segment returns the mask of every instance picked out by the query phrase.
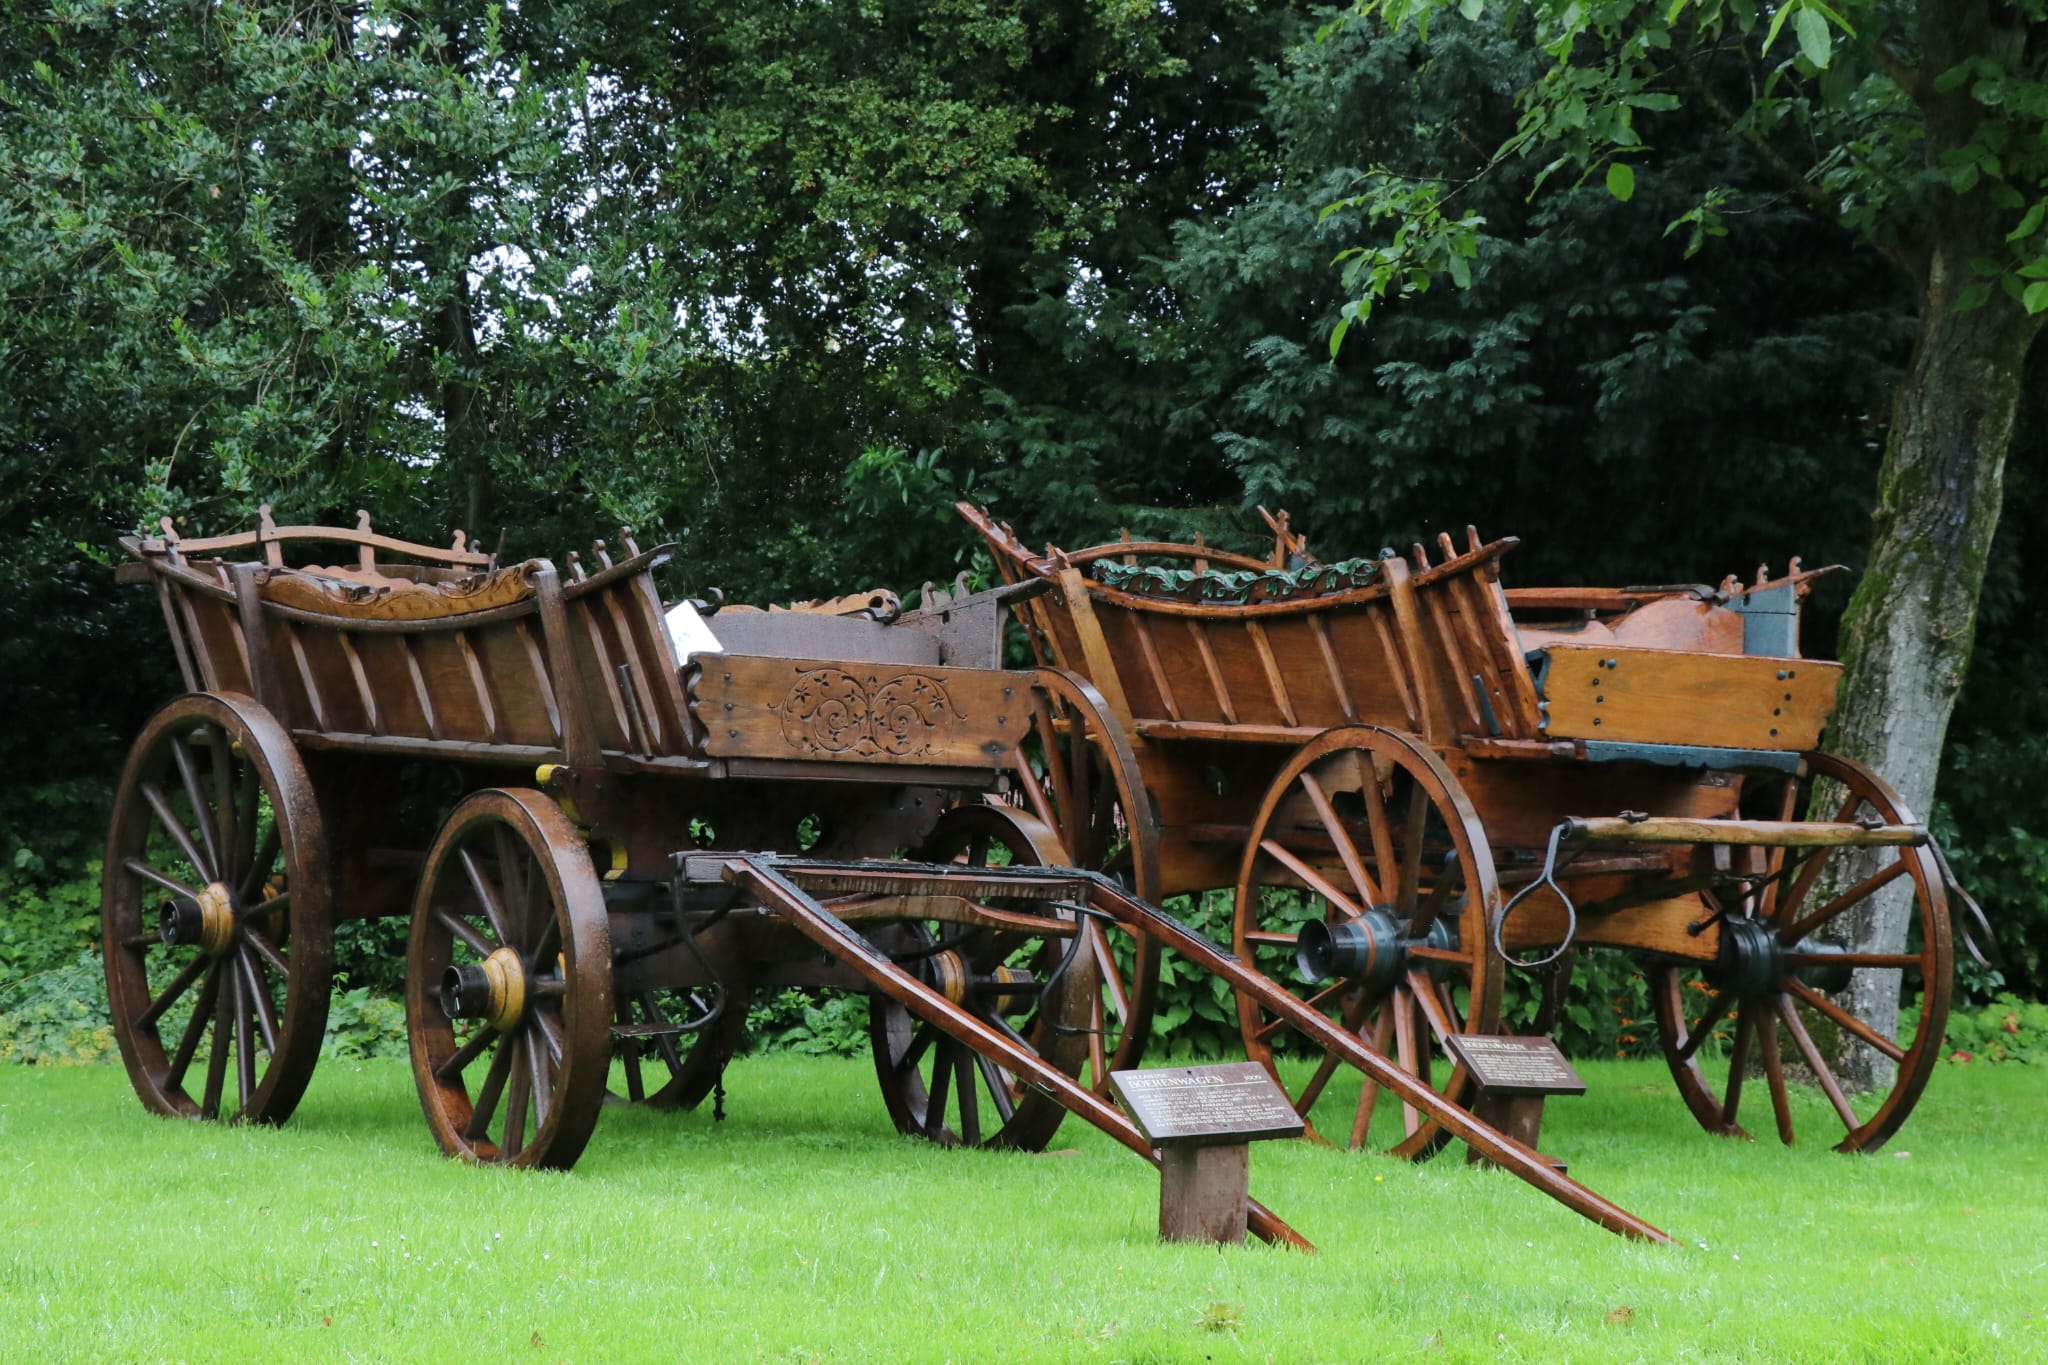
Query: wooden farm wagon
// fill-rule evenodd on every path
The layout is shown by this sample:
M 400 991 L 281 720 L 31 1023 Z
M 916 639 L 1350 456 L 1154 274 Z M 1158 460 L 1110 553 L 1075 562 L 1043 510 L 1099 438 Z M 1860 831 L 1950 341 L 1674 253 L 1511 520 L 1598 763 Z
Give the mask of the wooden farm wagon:
M 1141 786 L 1132 750 L 1092 687 L 1070 672 L 997 668 L 1002 605 L 1042 588 L 934 595 L 910 612 L 882 592 L 785 611 L 662 605 L 652 575 L 668 554 L 621 542 L 561 574 L 545 559 L 503 566 L 463 542 L 438 550 L 355 528 L 273 526 L 267 512 L 254 532 L 211 539 L 130 539 L 124 577 L 154 586 L 185 687 L 135 739 L 118 791 L 104 866 L 104 952 L 115 1032 L 144 1105 L 164 1115 L 283 1122 L 306 1090 L 323 1039 L 337 925 L 384 916 L 409 917 L 404 991 L 413 1070 L 427 1122 L 443 1150 L 471 1160 L 568 1167 L 589 1139 L 608 1089 L 647 1104 L 692 1105 L 716 1091 L 755 989 L 795 985 L 867 992 L 881 1096 L 899 1129 L 939 1142 L 1040 1148 L 1071 1110 L 1147 1157 L 1151 1145 L 1103 1095 L 1108 1070 L 1140 1044 L 1152 945 L 1173 945 L 1575 1211 L 1631 1236 L 1662 1236 L 1404 1075 L 1353 1036 L 1145 904 L 1154 848 L 1135 847 L 1130 887 L 1103 875 Z M 1255 1205 L 1252 1232 L 1298 1243 L 1288 1226 Z
M 1687 1106 L 1709 1131 L 1740 1134 L 1745 1080 L 1759 1064 L 1780 1138 L 1816 1119 L 1842 1149 L 1874 1150 L 1903 1123 L 1935 1064 L 1950 996 L 1952 948 L 1946 870 L 1925 829 L 1877 774 L 1817 750 L 1841 667 L 1798 655 L 1798 611 L 1812 573 L 1743 585 L 1503 590 L 1499 563 L 1517 541 L 1439 538 L 1437 550 L 1321 565 L 1278 517 L 1274 555 L 1265 561 L 1197 545 L 1129 541 L 1037 555 L 976 507 L 960 504 L 1011 584 L 1046 583 L 1051 590 L 1016 606 L 1040 659 L 1092 681 L 1131 743 L 1147 797 L 1119 816 L 1141 847 L 1147 897 L 1232 887 L 1235 952 L 1439 1094 L 1469 1101 L 1471 1079 L 1444 1042 L 1456 1034 L 1498 1034 L 1505 967 L 1562 961 L 1580 944 L 1629 949 L 1649 978 L 1661 1048 Z M 1276 1068 L 1304 1116 L 1329 1139 L 1424 1156 L 1447 1134 L 1411 1103 L 1373 1132 L 1381 1083 L 1340 1084 L 1346 1059 L 1310 1042 L 1302 1069 Z M 1845 1004 L 1858 977 L 1900 973 L 1919 1004 L 1896 1039 L 1869 1027 Z M 1836 942 L 1852 911 L 1910 917 L 1909 948 L 1897 954 L 1851 953 Z M 1272 1063 L 1295 1021 L 1241 992 L 1237 1009 L 1248 1054 Z M 1881 1079 L 1863 1089 L 1837 1078 L 1845 1054 Z M 1817 1084 L 1823 1103 L 1795 1102 L 1797 1078 Z

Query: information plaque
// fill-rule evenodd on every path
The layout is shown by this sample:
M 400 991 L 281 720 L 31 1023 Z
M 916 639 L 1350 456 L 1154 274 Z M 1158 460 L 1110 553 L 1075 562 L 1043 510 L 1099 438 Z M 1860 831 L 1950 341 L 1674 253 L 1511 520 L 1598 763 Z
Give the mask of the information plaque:
M 1299 1137 L 1305 1125 L 1286 1095 L 1260 1064 L 1246 1062 L 1188 1067 L 1166 1067 L 1112 1072 L 1109 1083 L 1136 1125 L 1155 1146 L 1233 1145 L 1261 1139 Z
M 1480 1089 L 1497 1096 L 1569 1094 L 1584 1094 L 1586 1086 L 1549 1038 L 1452 1034 L 1445 1037 L 1445 1045 L 1467 1069 Z

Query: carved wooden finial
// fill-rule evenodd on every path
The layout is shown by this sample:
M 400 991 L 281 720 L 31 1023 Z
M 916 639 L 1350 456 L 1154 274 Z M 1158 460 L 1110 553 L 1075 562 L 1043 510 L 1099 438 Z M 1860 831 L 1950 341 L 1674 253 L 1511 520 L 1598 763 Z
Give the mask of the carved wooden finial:
M 592 555 L 599 563 L 602 569 L 607 569 L 611 567 L 613 562 L 608 553 L 606 543 L 602 539 L 592 542 Z
M 1422 571 L 1427 570 L 1430 566 L 1424 546 L 1418 542 L 1411 545 L 1411 558 L 1417 570 Z
M 167 515 L 159 518 L 159 526 L 166 544 L 173 547 L 177 545 L 180 538 L 173 519 Z
M 573 550 L 568 552 L 567 557 L 573 582 L 585 580 L 586 572 L 583 567 L 579 553 Z
M 453 533 L 452 544 L 452 551 L 456 553 L 466 553 L 467 538 L 466 533 L 462 528 L 456 528 Z
M 1767 564 L 1759 564 L 1755 578 L 1755 587 L 1761 589 L 1769 580 Z
M 1454 541 L 1448 532 L 1440 532 L 1437 537 L 1437 543 L 1446 561 L 1457 557 L 1457 551 Z
M 640 552 L 635 541 L 633 530 L 630 526 L 621 525 L 618 529 L 619 539 L 628 557 L 636 557 Z
M 371 514 L 365 509 L 357 509 L 357 529 L 365 533 L 370 532 L 372 528 L 371 521 Z
M 1475 526 L 1468 524 L 1465 529 L 1470 550 L 1475 553 L 1482 548 L 1482 542 Z
M 1720 595 L 1724 598 L 1732 598 L 1742 593 L 1742 586 L 1736 575 L 1730 574 L 1725 576 L 1719 588 Z

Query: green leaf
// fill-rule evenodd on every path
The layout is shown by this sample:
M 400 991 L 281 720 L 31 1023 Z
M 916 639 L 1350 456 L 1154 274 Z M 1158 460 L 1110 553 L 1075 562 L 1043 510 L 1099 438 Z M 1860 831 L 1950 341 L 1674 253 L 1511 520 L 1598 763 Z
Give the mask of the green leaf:
M 1613 197 L 1622 202 L 1627 202 L 1632 198 L 1635 188 L 1635 178 L 1633 170 L 1626 162 L 1615 161 L 1609 164 L 1606 175 L 1606 186 Z
M 2013 231 L 2007 235 L 2006 239 L 2009 243 L 2023 241 L 2039 229 L 2045 216 L 2048 216 L 2048 201 L 2038 202 L 2026 213 Z
M 1462 16 L 1469 21 L 1478 21 L 1483 14 L 1484 0 L 1460 0 L 1459 9 Z
M 1802 53 L 1815 67 L 1824 69 L 1828 66 L 1831 54 L 1832 34 L 1826 19 L 1816 8 L 1801 8 L 1795 16 L 1795 28 Z
M 1962 291 L 1955 306 L 1956 312 L 1970 312 L 1982 307 L 1989 299 L 1992 287 L 1989 282 L 1980 281 L 1972 284 Z
M 1762 50 L 1767 54 L 1775 41 L 1785 22 L 1792 12 L 1790 5 L 1780 7 L 1774 15 L 1767 31 Z
M 2021 302 L 2029 315 L 2037 315 L 2048 310 L 2048 281 L 2038 281 L 2027 286 L 2022 296 Z

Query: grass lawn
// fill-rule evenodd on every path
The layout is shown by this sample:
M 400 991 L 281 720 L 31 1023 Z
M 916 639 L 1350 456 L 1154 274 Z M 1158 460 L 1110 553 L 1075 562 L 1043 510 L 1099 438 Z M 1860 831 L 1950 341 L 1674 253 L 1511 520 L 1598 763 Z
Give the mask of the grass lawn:
M 1660 1066 L 1585 1064 L 1591 1095 L 1552 1102 L 1545 1142 L 1589 1184 L 1684 1240 L 1679 1248 L 1636 1246 L 1590 1226 L 1503 1175 L 1466 1168 L 1454 1153 L 1420 1167 L 1285 1143 L 1253 1149 L 1253 1191 L 1320 1246 L 1320 1255 L 1160 1246 L 1153 1237 L 1157 1181 L 1141 1163 L 1071 1119 L 1050 1155 L 939 1151 L 890 1132 L 867 1063 L 777 1056 L 740 1061 L 729 1075 L 730 1119 L 610 1109 L 574 1174 L 518 1174 L 445 1162 L 433 1149 L 403 1064 L 325 1062 L 296 1118 L 283 1130 L 229 1130 L 158 1121 L 143 1114 L 118 1067 L 0 1071 L 0 1360 L 756 1360 L 2048 1361 L 2048 1068 L 1943 1067 L 1904 1133 L 1874 1158 L 1714 1140 L 1693 1129 Z

